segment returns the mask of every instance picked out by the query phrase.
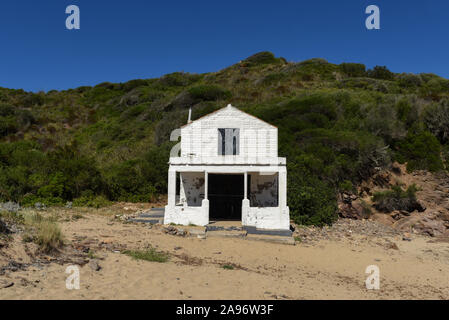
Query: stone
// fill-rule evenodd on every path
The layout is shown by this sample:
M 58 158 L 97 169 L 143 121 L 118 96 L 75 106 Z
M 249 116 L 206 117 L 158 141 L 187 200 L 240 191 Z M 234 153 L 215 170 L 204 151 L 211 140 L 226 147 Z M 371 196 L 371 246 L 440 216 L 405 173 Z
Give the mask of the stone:
M 101 270 L 101 266 L 99 264 L 97 259 L 93 259 L 89 261 L 88 265 L 93 271 L 97 271 Z
M 46 205 L 42 203 L 38 202 L 37 201 L 34 205 L 35 209 L 40 210 L 46 210 Z
M 428 235 L 432 237 L 444 235 L 447 229 L 444 221 L 438 218 L 438 214 L 434 212 L 429 212 L 426 214 L 419 213 L 414 211 L 410 216 L 402 218 L 396 222 L 393 226 L 395 229 L 406 232 L 414 232 L 419 234 Z
M 388 226 L 392 226 L 394 224 L 396 220 L 389 215 L 381 213 L 374 213 L 371 218 L 375 221 L 383 224 Z
M 5 203 L 0 203 L 0 211 L 6 211 L 14 213 L 17 213 L 21 208 L 19 204 L 14 202 L 7 202 Z
M 368 218 L 369 213 L 366 210 L 362 204 L 363 203 L 359 200 L 351 200 L 351 202 L 346 202 L 348 201 L 343 199 L 343 201 L 338 204 L 339 214 L 340 216 L 344 218 L 355 219 L 363 219 Z
M 72 209 L 73 203 L 73 202 L 68 201 L 65 206 L 66 209 Z
M 411 234 L 406 232 L 406 233 L 403 234 L 402 240 L 405 241 L 409 241 L 413 240 L 411 238 Z
M 3 289 L 11 287 L 14 285 L 14 282 L 11 281 L 6 279 L 0 279 L 0 289 Z

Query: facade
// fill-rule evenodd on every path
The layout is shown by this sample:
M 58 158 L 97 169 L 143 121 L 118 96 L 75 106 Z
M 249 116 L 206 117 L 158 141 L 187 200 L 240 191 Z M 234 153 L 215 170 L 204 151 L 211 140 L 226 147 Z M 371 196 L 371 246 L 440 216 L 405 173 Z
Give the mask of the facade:
M 278 129 L 271 125 L 232 106 L 228 106 L 187 124 L 181 128 L 181 147 L 180 156 L 170 157 L 168 177 L 168 203 L 165 209 L 164 224 L 198 225 L 205 226 L 212 221 L 223 220 L 241 220 L 242 226 L 253 227 L 260 229 L 289 230 L 290 226 L 289 209 L 287 205 L 287 182 L 286 159 L 278 157 Z

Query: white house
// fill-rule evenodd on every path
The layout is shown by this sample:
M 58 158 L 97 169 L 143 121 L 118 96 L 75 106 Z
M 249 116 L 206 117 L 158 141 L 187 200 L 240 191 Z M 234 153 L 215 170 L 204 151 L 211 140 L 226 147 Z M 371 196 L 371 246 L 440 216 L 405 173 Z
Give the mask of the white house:
M 215 220 L 241 220 L 242 226 L 255 227 L 259 229 L 288 230 L 290 226 L 289 209 L 287 205 L 287 182 L 286 159 L 278 157 L 278 128 L 267 123 L 232 106 L 228 106 L 187 124 L 181 128 L 181 149 L 180 156 L 170 157 L 168 177 L 168 204 L 165 208 L 164 224 L 174 223 L 184 225 L 194 224 L 204 226 Z

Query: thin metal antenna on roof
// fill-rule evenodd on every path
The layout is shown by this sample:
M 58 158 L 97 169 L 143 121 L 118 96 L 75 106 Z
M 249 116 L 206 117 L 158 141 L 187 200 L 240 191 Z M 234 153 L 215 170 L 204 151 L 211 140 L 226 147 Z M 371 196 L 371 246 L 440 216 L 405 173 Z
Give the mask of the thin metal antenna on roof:
M 192 122 L 191 118 L 192 112 L 191 106 L 189 109 L 188 120 L 187 122 L 188 124 Z

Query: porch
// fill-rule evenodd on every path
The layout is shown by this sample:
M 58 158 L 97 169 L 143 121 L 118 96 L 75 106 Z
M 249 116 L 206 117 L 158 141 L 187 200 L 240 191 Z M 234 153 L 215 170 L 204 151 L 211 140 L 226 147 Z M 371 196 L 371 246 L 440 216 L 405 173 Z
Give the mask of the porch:
M 289 230 L 290 225 L 288 208 L 286 204 L 286 171 L 285 166 L 179 166 L 172 165 L 169 170 L 168 189 L 168 204 L 165 209 L 164 224 L 171 224 L 207 226 L 214 221 L 230 220 L 239 221 L 242 226 L 260 229 L 283 230 Z

